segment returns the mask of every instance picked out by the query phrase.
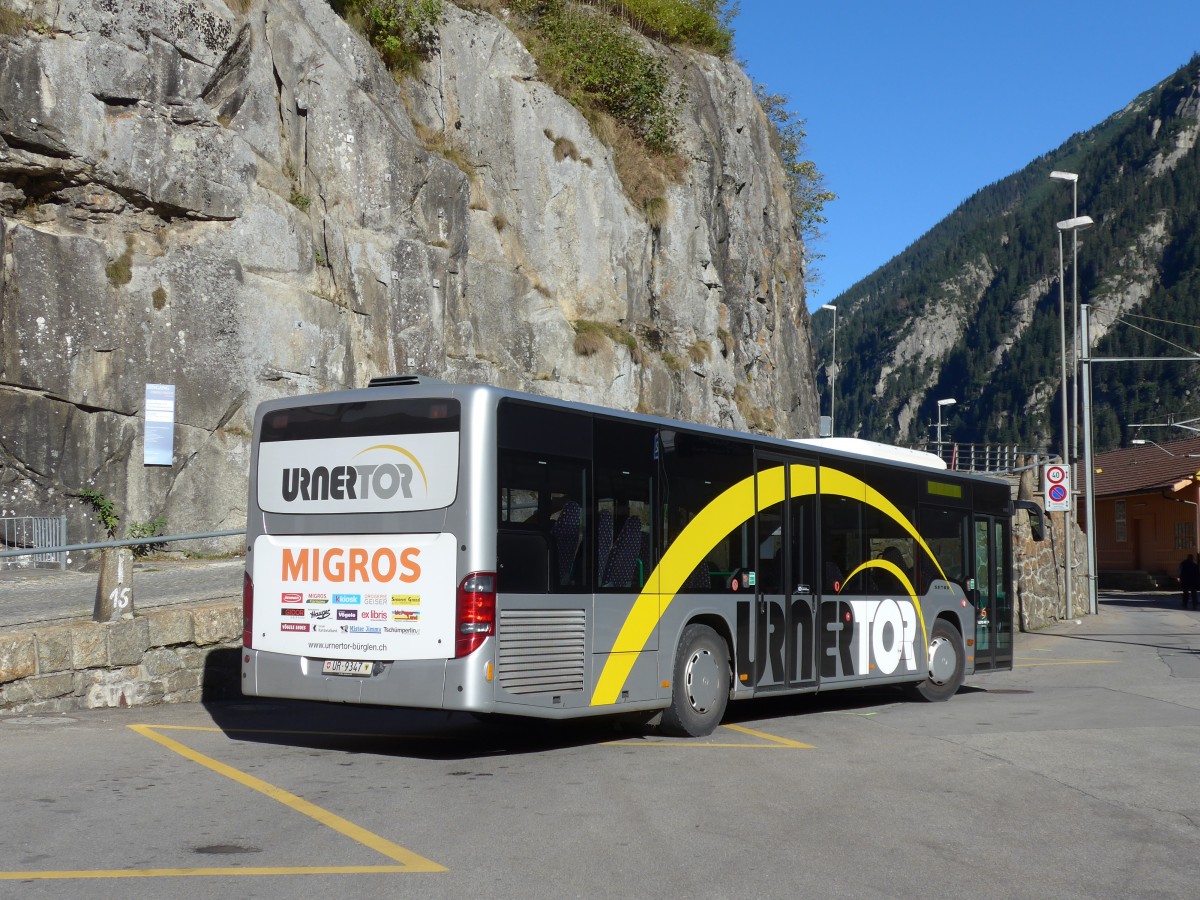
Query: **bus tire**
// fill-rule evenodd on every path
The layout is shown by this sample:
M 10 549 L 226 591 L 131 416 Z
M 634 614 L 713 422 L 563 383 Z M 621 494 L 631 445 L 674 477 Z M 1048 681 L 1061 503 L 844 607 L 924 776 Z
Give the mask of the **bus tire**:
M 964 679 L 965 661 L 965 650 L 962 637 L 958 630 L 943 619 L 937 619 L 934 624 L 930 637 L 928 652 L 928 678 L 914 687 L 915 696 L 927 702 L 940 702 L 948 700 L 956 694 Z
M 675 660 L 672 701 L 662 713 L 660 728 L 662 733 L 680 736 L 701 737 L 712 733 L 723 717 L 729 698 L 731 676 L 728 649 L 721 637 L 710 627 L 693 623 L 686 627 L 681 636 Z

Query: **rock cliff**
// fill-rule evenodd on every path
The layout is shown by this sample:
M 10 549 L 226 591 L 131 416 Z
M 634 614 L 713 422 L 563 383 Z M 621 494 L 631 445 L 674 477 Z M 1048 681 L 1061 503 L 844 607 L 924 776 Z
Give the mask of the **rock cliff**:
M 667 192 L 667 213 L 652 224 L 623 189 L 610 150 L 573 106 L 539 79 L 535 61 L 500 18 L 447 5 L 435 53 L 416 78 L 399 87 L 365 41 L 319 0 L 0 0 L 25 23 L 0 41 L 0 514 L 71 514 L 71 538 L 98 535 L 77 498 L 86 485 L 112 498 L 128 521 L 164 518 L 175 533 L 243 526 L 250 430 L 255 404 L 281 395 L 363 386 L 372 376 L 412 370 L 458 382 L 487 382 L 558 397 L 791 436 L 815 432 L 816 399 L 799 241 L 794 232 L 785 176 L 751 83 L 735 63 L 690 51 L 657 48 L 688 93 L 678 143 L 687 168 Z M 145 383 L 177 385 L 174 466 L 142 466 Z M 578 323 L 598 323 L 605 338 L 584 356 L 574 349 Z

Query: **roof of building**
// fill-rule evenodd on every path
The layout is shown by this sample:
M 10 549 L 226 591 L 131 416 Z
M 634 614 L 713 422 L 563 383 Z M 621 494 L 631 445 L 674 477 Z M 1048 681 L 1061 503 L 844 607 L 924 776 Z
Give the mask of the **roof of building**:
M 1152 491 L 1175 490 L 1200 479 L 1200 436 L 1167 442 L 1136 445 L 1095 455 L 1096 472 L 1094 486 L 1096 496 L 1109 496 Z

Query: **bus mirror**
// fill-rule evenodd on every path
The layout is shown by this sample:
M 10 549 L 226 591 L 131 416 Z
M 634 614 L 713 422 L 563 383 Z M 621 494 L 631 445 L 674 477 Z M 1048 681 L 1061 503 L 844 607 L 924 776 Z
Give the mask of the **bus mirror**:
M 1045 535 L 1045 526 L 1044 513 L 1042 507 L 1034 501 L 1026 500 L 1015 500 L 1014 505 L 1015 510 L 1024 510 L 1028 512 L 1032 539 L 1036 542 L 1043 542 Z

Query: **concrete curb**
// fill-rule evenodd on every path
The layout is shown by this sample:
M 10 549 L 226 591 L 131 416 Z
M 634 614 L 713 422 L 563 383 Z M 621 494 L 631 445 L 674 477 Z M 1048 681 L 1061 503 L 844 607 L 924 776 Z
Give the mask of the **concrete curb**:
M 63 712 L 87 708 L 136 706 L 237 696 L 240 682 L 238 660 L 242 627 L 241 602 L 221 602 L 151 610 L 132 619 L 108 623 L 79 622 L 0 632 L 0 713 Z

